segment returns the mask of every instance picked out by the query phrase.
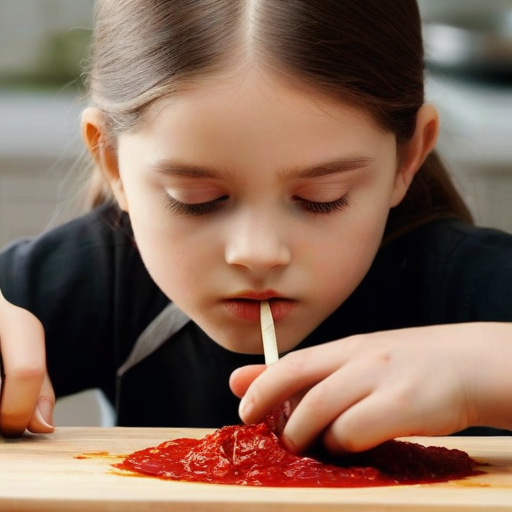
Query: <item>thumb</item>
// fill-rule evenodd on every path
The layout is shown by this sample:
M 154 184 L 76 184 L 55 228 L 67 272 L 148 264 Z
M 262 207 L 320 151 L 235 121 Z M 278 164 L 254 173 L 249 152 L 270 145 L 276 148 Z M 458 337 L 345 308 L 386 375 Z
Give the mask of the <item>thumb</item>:
M 46 374 L 42 385 L 34 413 L 27 427 L 28 430 L 34 433 L 49 433 L 54 431 L 53 418 L 53 413 L 55 405 L 55 394 L 50 380 L 47 373 Z
M 3 369 L 0 409 L 0 430 L 3 435 L 13 436 L 20 435 L 27 428 L 36 409 L 41 391 L 52 400 L 54 391 L 46 383 L 45 338 L 43 325 L 32 313 L 10 303 L 0 294 L 0 344 Z M 42 428 L 37 431 L 52 431 L 51 425 L 42 424 Z M 46 410 L 46 418 L 52 418 Z
M 229 384 L 232 391 L 237 397 L 242 398 L 253 381 L 266 369 L 266 365 L 249 365 L 236 369 L 230 376 Z

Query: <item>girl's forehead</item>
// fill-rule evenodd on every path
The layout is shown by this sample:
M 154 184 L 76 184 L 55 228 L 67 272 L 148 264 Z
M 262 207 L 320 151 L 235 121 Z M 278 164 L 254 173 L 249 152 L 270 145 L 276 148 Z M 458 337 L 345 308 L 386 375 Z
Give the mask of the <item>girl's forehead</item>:
M 370 114 L 361 108 L 347 102 L 330 98 L 319 91 L 287 81 L 277 79 L 257 70 L 249 70 L 244 73 L 212 78 L 181 90 L 175 94 L 156 101 L 152 106 L 147 117 L 148 124 L 158 128 L 164 123 L 174 120 L 202 123 L 206 123 L 209 118 L 215 119 L 219 126 L 231 122 L 237 122 L 243 125 L 258 123 L 263 127 L 266 123 L 283 125 L 283 130 L 287 124 L 293 126 L 296 122 L 329 125 L 349 124 L 351 126 L 363 126 L 373 129 L 381 130 Z
M 365 111 L 348 104 L 337 102 L 290 85 L 256 76 L 230 81 L 215 80 L 203 83 L 157 102 L 145 127 L 140 131 L 120 137 L 120 149 L 131 154 L 130 158 L 143 158 L 145 167 L 154 167 L 157 161 L 185 163 L 196 167 L 222 169 L 228 174 L 243 169 L 250 173 L 268 169 L 278 174 L 283 169 L 298 169 L 346 159 L 369 159 L 374 161 L 395 156 L 395 138 L 393 134 L 384 132 Z
M 157 162 L 164 162 L 164 167 L 193 167 L 194 174 L 199 169 L 222 169 L 225 176 L 231 176 L 235 173 L 258 173 L 265 169 L 279 177 L 284 170 L 309 168 L 335 161 L 372 161 L 395 156 L 394 135 L 383 132 L 364 111 L 351 105 L 331 100 L 276 81 L 256 79 L 242 79 L 237 82 L 212 81 L 187 90 L 158 102 L 153 109 L 151 119 L 146 128 L 120 147 L 133 153 L 134 158 L 145 154 L 145 165 L 150 168 L 163 167 Z

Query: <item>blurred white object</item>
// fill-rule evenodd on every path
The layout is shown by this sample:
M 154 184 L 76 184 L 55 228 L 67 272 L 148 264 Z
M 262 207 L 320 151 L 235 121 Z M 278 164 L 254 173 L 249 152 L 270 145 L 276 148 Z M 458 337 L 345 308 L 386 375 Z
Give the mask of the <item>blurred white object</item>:
M 465 73 L 475 76 L 499 78 L 510 78 L 512 74 L 512 6 L 505 8 L 493 8 L 487 5 L 477 9 L 461 8 L 456 12 L 441 14 L 435 19 L 424 23 L 423 32 L 425 43 L 427 61 L 431 67 L 451 72 Z
M 500 87 L 437 76 L 430 76 L 427 85 L 427 98 L 439 108 L 441 122 L 441 132 L 437 147 L 453 174 L 458 186 L 479 224 L 497 228 L 512 232 L 512 129 L 512 87 Z
M 98 389 L 91 389 L 76 394 L 61 398 L 57 401 L 54 412 L 54 423 L 56 427 L 63 426 L 85 426 L 114 427 L 116 422 L 114 410 L 102 391 Z
M 443 146 L 443 151 L 459 161 L 473 164 L 477 162 L 483 166 L 499 166 L 512 173 L 512 151 L 511 147 L 512 133 L 512 86 L 499 88 L 460 80 L 452 80 L 438 76 L 427 81 L 427 98 L 437 106 L 440 112 L 442 133 L 440 142 Z

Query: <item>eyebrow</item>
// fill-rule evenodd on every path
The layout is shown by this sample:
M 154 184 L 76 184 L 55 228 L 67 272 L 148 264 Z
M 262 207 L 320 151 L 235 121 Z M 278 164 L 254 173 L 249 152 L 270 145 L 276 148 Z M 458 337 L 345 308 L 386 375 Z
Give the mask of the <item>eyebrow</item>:
M 289 178 L 303 179 L 314 178 L 351 171 L 366 167 L 375 161 L 375 159 L 367 157 L 357 157 L 355 158 L 345 158 L 327 162 L 312 166 L 301 168 L 296 168 L 289 170 L 280 172 L 281 176 Z
M 375 159 L 367 157 L 356 157 L 352 158 L 343 158 L 311 166 L 303 167 L 298 167 L 286 170 L 279 171 L 280 178 L 305 179 L 316 178 L 355 170 L 369 166 Z M 193 178 L 216 178 L 225 177 L 226 172 L 232 174 L 231 172 L 223 171 L 207 166 L 196 165 L 178 161 L 164 159 L 151 164 L 151 169 L 163 174 L 180 177 Z

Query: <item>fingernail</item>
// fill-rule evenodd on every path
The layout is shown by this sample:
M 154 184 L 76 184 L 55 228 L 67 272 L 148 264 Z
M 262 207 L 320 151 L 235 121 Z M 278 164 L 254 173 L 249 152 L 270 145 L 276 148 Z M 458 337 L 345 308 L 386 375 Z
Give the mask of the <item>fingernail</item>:
M 240 403 L 239 410 L 239 415 L 240 417 L 244 422 L 246 417 L 250 416 L 253 410 L 253 405 L 252 401 L 247 399 L 243 398 Z
M 36 408 L 34 414 L 38 422 L 45 426 L 49 429 L 54 429 L 53 422 L 53 405 L 47 400 L 41 399 L 43 400 L 39 400 Z

